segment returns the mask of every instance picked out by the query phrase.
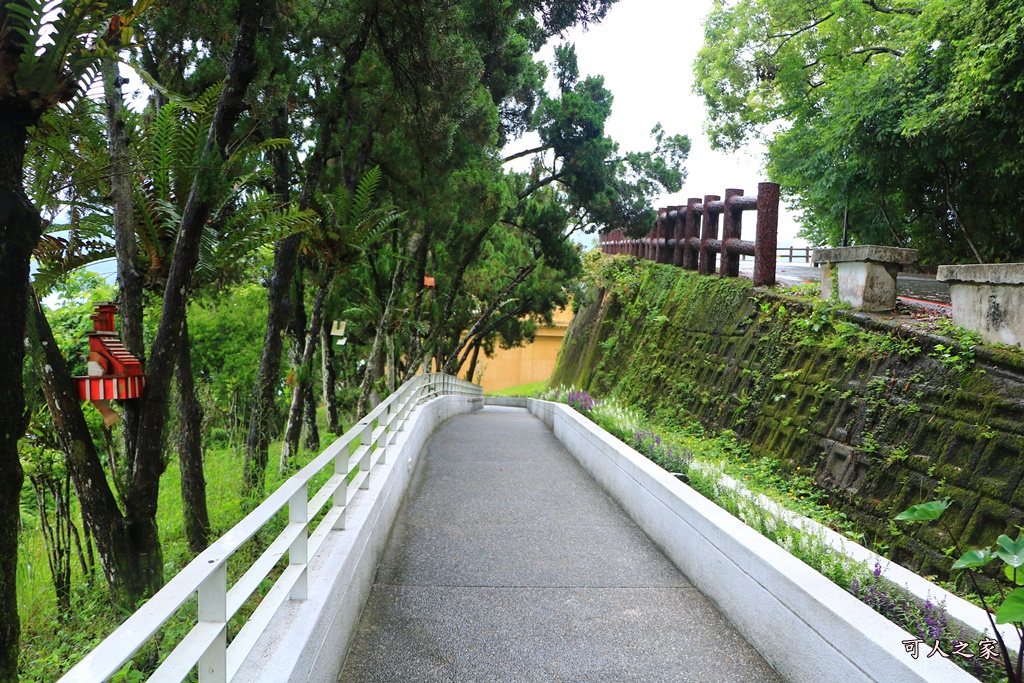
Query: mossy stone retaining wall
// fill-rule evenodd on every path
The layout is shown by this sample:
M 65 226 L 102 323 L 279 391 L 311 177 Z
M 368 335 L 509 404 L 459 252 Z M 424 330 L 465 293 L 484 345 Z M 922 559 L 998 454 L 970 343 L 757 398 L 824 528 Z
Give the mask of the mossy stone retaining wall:
M 1024 367 L 1015 352 L 976 350 L 973 364 L 960 358 L 954 341 L 852 312 L 823 311 L 804 300 L 771 291 L 756 291 L 748 280 L 701 276 L 671 267 L 616 256 L 592 298 L 577 312 L 565 340 L 551 384 L 582 387 L 599 395 L 613 395 L 663 420 L 686 421 L 695 417 L 709 427 L 734 430 L 755 455 L 777 457 L 788 471 L 813 471 L 817 482 L 830 491 L 831 499 L 865 532 L 867 540 L 889 548 L 889 557 L 922 574 L 946 577 L 952 561 L 943 551 L 953 544 L 936 525 L 896 526 L 890 518 L 910 505 L 948 494 L 955 502 L 951 517 L 960 545 L 992 545 L 999 533 L 1012 533 L 1024 522 Z

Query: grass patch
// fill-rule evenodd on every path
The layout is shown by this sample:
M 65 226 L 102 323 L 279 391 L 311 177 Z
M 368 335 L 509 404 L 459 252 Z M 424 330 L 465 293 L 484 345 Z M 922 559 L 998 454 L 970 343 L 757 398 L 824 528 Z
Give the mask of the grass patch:
M 487 396 L 529 397 L 537 397 L 547 390 L 548 380 L 542 380 L 542 381 L 510 387 L 500 390 L 486 393 Z
M 22 630 L 20 681 L 47 683 L 57 680 L 131 614 L 118 612 L 110 602 L 98 560 L 92 575 L 84 575 L 76 559 L 73 563 L 72 612 L 62 621 L 58 619 L 56 603 L 38 518 L 24 513 L 19 545 L 18 599 Z M 244 460 L 244 444 L 203 449 L 211 541 L 223 535 L 249 512 L 242 494 L 242 471 Z M 161 479 L 157 514 L 164 561 L 164 577 L 167 582 L 196 556 L 189 549 L 182 525 L 180 475 L 177 459 L 170 449 L 168 467 Z M 180 641 L 196 622 L 196 601 L 194 596 L 111 681 L 144 680 L 141 671 L 148 671 Z M 240 576 L 287 523 L 287 507 L 255 537 L 242 546 L 229 561 L 229 584 Z M 300 468 L 320 454 L 303 449 L 293 460 L 289 473 L 280 474 L 277 467 L 281 444 L 276 442 L 270 445 L 264 490 L 268 496 Z M 286 565 L 286 556 L 229 624 L 229 637 L 235 634 Z M 322 447 L 337 438 L 327 431 L 322 409 L 318 413 Z M 317 476 L 310 484 L 311 493 L 332 474 L 329 470 Z M 81 513 L 75 498 L 73 508 L 74 523 L 82 530 Z M 35 497 L 26 478 L 24 495 Z

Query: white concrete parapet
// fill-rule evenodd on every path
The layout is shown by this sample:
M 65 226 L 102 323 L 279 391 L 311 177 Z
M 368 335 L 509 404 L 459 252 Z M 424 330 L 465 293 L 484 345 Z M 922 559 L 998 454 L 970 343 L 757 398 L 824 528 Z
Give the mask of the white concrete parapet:
M 957 324 L 980 333 L 983 339 L 988 343 L 1021 344 L 1024 339 L 1024 263 L 1002 264 L 947 265 L 938 267 L 937 280 L 948 282 L 951 296 L 953 321 Z
M 448 417 L 482 408 L 482 388 L 451 376 L 429 373 L 412 378 L 282 485 L 247 516 L 195 558 L 125 622 L 61 678 L 60 683 L 97 683 L 110 679 L 194 595 L 198 595 L 198 621 L 165 658 L 149 680 L 171 683 L 185 679 L 197 667 L 199 683 L 225 683 L 229 681 L 335 681 L 372 581 L 373 573 L 426 438 Z M 228 589 L 227 563 L 244 543 L 265 529 L 287 507 L 288 523 L 257 559 L 240 567 L 242 573 Z M 287 564 L 228 645 L 227 623 L 241 611 L 287 553 Z M 310 483 L 332 473 L 310 499 Z
M 812 259 L 815 264 L 823 263 L 821 298 L 826 299 L 832 298 L 833 276 L 836 281 L 838 298 L 857 309 L 872 311 L 892 310 L 896 303 L 896 276 L 904 266 L 916 263 L 918 250 L 871 245 L 857 246 L 814 250 Z
M 529 398 L 527 407 L 553 429 L 555 436 L 699 590 L 716 603 L 719 609 L 782 677 L 797 683 L 818 683 L 822 681 L 908 683 L 968 683 L 976 680 L 949 660 L 921 655 L 915 660 L 905 650 L 903 641 L 913 637 L 829 580 L 567 406 Z
M 514 407 L 527 408 L 527 398 L 525 397 L 497 396 L 484 396 L 484 405 L 489 406 Z
M 277 681 L 292 683 L 336 683 L 373 582 L 376 569 L 387 542 L 394 521 L 426 443 L 437 428 L 450 417 L 483 408 L 482 397 L 438 396 L 417 410 L 412 422 L 396 441 L 397 454 L 375 472 L 375 488 L 352 503 L 347 514 L 346 531 L 333 536 L 309 567 L 308 600 L 286 602 L 277 612 L 232 680 L 237 683 Z

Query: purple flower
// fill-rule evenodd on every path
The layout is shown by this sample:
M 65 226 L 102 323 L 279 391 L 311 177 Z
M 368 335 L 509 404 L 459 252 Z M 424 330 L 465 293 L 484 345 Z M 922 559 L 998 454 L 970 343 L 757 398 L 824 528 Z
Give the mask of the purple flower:
M 594 399 L 587 392 L 580 390 L 569 392 L 567 399 L 568 404 L 575 409 L 584 413 L 589 413 L 594 407 L 596 403 Z

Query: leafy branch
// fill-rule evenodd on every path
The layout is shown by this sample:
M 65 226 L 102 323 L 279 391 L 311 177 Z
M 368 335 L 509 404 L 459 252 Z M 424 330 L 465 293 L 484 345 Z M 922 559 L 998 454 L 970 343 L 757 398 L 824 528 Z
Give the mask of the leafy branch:
M 989 547 L 978 549 L 962 550 L 950 526 L 941 516 L 952 503 L 950 497 L 940 500 L 936 500 L 912 506 L 895 517 L 896 521 L 923 522 L 938 521 L 953 542 L 955 548 L 960 557 L 952 566 L 953 570 L 967 570 L 967 576 L 973 589 L 979 598 L 999 645 L 1002 656 L 1002 663 L 1009 682 L 1022 683 L 1022 672 L 1024 661 L 1024 586 L 1024 532 L 1015 541 L 1003 533 L 997 539 L 995 552 Z M 1001 560 L 1005 564 L 1004 575 L 1017 587 L 1007 595 L 997 582 L 1001 604 L 993 610 L 987 602 L 976 577 L 976 572 L 996 559 Z M 1017 650 L 1016 667 L 1011 659 L 1005 638 L 996 624 L 1012 624 L 1021 642 Z

